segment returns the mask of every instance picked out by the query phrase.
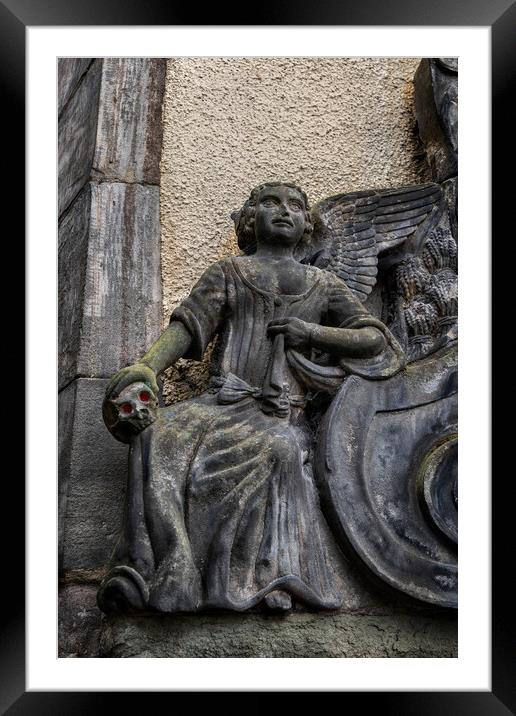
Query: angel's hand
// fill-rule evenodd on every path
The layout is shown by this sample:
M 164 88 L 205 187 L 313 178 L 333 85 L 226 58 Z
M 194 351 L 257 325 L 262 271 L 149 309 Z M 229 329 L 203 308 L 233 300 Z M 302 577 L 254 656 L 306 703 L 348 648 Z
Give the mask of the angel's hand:
M 106 398 L 108 399 L 117 397 L 122 390 L 133 383 L 142 382 L 148 385 L 152 392 L 157 396 L 159 391 L 155 373 L 148 365 L 141 363 L 136 363 L 121 369 L 115 374 L 110 381 L 106 389 Z
M 311 333 L 314 324 L 306 322 L 298 318 L 292 317 L 288 317 L 271 321 L 268 325 L 268 335 L 273 337 L 279 334 L 284 334 L 285 338 L 285 346 L 298 349 L 310 347 Z

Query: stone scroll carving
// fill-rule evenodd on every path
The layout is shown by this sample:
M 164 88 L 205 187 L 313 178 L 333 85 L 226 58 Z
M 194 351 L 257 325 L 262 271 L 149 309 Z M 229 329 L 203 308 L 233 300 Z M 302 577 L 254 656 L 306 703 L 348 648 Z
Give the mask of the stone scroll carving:
M 448 608 L 457 605 L 457 250 L 456 215 L 440 176 L 437 181 L 415 186 L 368 190 L 331 196 L 310 208 L 305 192 L 294 184 L 275 182 L 256 186 L 242 208 L 232 214 L 242 255 L 227 257 L 210 266 L 171 315 L 169 327 L 138 362 L 117 372 L 108 385 L 103 407 L 104 422 L 114 437 L 130 445 L 124 528 L 97 597 L 103 611 L 195 612 L 206 609 L 288 611 L 297 605 L 314 610 L 337 610 L 344 600 L 331 555 L 341 550 L 376 581 L 413 599 Z M 214 338 L 210 387 L 201 395 L 165 408 L 158 404 L 158 375 L 181 357 L 200 360 Z M 439 137 L 454 135 L 451 114 Z M 420 71 L 427 87 L 435 67 Z M 454 105 L 447 93 L 439 108 Z

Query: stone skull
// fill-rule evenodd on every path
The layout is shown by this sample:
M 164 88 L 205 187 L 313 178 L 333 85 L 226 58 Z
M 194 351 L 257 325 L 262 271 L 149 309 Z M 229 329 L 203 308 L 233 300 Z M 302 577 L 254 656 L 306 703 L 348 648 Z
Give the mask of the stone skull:
M 132 437 L 153 423 L 156 418 L 157 398 L 148 386 L 142 382 L 137 382 L 131 384 L 121 391 L 117 397 L 103 400 L 103 413 L 104 421 L 108 429 L 117 440 L 126 443 L 130 442 Z

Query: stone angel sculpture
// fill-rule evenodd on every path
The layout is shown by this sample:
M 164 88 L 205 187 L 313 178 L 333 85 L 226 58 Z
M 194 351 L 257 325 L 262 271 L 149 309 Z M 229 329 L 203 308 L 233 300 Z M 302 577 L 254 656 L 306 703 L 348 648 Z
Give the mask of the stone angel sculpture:
M 305 193 L 296 185 L 277 182 L 256 186 L 240 211 L 233 215 L 241 256 L 230 256 L 211 265 L 172 314 L 168 328 L 137 363 L 122 369 L 109 382 L 103 407 L 105 423 L 116 438 L 130 444 L 128 486 L 124 527 L 97 599 L 103 611 L 142 610 L 193 612 L 209 607 L 241 611 L 257 606 L 275 610 L 289 610 L 295 602 L 312 609 L 337 609 L 342 602 L 330 555 L 336 540 L 324 515 L 315 474 L 314 425 L 309 416 L 310 403 L 320 395 L 334 395 L 352 374 L 377 383 L 403 371 L 406 354 L 390 330 L 363 306 L 376 281 L 379 256 L 395 252 L 402 243 L 416 244 L 441 210 L 440 186 L 432 184 L 400 190 L 358 192 L 324 200 L 311 211 Z M 168 407 L 157 407 L 158 375 L 180 358 L 200 360 L 215 336 L 210 385 L 203 394 Z

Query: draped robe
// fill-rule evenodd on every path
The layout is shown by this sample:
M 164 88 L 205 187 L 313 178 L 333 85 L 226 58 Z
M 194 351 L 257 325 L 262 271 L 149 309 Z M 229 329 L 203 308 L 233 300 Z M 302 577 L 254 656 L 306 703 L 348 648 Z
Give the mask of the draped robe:
M 172 312 L 171 321 L 181 321 L 193 338 L 186 358 L 200 360 L 212 338 L 218 334 L 218 346 L 213 356 L 211 385 L 202 395 L 158 410 L 157 420 L 136 437 L 131 445 L 124 529 L 113 556 L 111 576 L 121 574 L 134 582 L 145 606 L 165 612 L 194 611 L 208 607 L 242 610 L 255 606 L 271 591 L 279 588 L 310 608 L 335 609 L 342 603 L 331 557 L 332 537 L 322 513 L 311 464 L 312 437 L 303 408 L 315 389 L 338 385 L 349 371 L 371 378 L 387 377 L 403 367 L 402 351 L 386 327 L 367 312 L 343 282 L 330 272 L 306 266 L 308 287 L 302 294 L 281 294 L 259 288 L 246 276 L 246 260 L 232 257 L 215 263 L 206 271 L 185 300 Z M 383 353 L 368 359 L 343 359 L 333 368 L 318 367 L 311 354 L 286 349 L 283 334 L 269 339 L 266 328 L 270 320 L 294 316 L 311 323 L 348 328 L 375 326 L 386 336 Z

